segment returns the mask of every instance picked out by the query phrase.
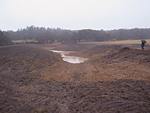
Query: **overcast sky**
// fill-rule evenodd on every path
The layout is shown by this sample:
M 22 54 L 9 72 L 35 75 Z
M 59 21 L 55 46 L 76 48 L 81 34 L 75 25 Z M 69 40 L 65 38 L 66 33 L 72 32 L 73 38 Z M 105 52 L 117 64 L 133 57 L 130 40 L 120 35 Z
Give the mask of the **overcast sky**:
M 0 29 L 5 30 L 15 30 L 19 28 L 23 28 L 31 25 L 55 28 L 60 27 L 58 28 L 69 29 L 107 29 L 105 30 L 124 28 L 145 28 L 150 27 L 150 0 L 0 0 Z

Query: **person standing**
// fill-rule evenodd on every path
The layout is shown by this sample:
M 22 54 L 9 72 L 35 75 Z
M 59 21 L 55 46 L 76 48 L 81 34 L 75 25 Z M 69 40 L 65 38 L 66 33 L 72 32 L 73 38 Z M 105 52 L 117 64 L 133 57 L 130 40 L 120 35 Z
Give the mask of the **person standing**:
M 141 40 L 141 48 L 143 51 L 146 43 L 147 43 L 146 40 Z

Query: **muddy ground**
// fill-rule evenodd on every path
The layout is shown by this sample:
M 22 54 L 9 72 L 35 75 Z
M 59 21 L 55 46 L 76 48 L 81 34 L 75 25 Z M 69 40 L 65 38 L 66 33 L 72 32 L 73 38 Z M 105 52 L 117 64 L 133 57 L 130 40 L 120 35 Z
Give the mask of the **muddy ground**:
M 0 113 L 150 113 L 150 50 L 145 50 L 143 51 L 138 49 L 119 46 L 89 45 L 72 45 L 74 46 L 62 45 L 18 45 L 20 46 L 4 47 L 0 48 Z M 66 62 L 63 62 L 59 54 L 53 53 L 47 50 L 49 49 L 68 50 L 75 51 L 74 55 L 76 55 L 89 58 L 89 60 L 84 63 L 80 64 L 70 64 Z

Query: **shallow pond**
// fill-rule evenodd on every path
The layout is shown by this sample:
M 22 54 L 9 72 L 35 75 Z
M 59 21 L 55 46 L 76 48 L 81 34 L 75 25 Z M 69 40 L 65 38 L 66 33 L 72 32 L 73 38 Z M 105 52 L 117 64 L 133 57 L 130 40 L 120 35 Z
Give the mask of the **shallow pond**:
M 59 53 L 61 56 L 64 62 L 65 61 L 66 62 L 75 64 L 82 63 L 88 60 L 89 59 L 81 57 L 68 55 L 73 51 L 61 51 L 53 50 L 49 50 L 56 53 Z

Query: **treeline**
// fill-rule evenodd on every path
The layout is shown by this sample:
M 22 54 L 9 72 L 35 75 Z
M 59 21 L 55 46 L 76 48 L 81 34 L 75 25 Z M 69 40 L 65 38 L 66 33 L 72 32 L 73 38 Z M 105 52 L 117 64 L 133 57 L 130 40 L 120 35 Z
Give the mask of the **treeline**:
M 24 29 L 21 29 L 15 32 L 13 31 L 8 31 L 4 32 L 6 36 L 12 40 L 35 40 L 39 42 L 40 43 L 51 43 L 55 42 L 70 43 L 76 43 L 82 41 L 97 41 L 112 40 L 116 40 L 133 39 L 146 39 L 150 38 L 150 29 L 132 29 L 126 30 L 128 29 L 113 30 L 109 31 L 99 30 L 92 30 L 88 29 L 80 30 L 71 30 L 55 29 L 41 27 L 37 27 L 31 26 Z
M 4 34 L 1 30 L 0 33 L 0 46 L 3 45 L 7 45 L 12 43 L 10 39 L 6 36 Z

